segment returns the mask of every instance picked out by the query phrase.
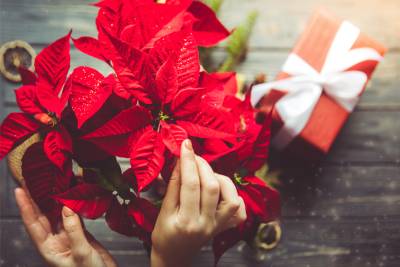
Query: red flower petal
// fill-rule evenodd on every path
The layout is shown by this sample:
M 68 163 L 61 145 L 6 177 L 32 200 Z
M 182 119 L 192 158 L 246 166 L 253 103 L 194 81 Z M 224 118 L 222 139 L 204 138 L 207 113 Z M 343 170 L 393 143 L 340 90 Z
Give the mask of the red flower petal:
M 185 22 L 182 17 L 187 16 L 185 11 L 192 0 L 181 1 L 173 3 L 170 1 L 164 4 L 158 4 L 150 0 L 146 1 L 125 1 L 120 8 L 118 23 L 120 27 L 118 31 L 122 33 L 118 36 L 135 48 L 147 48 L 151 47 L 155 40 L 159 39 L 171 32 L 180 31 Z M 131 28 L 128 32 L 124 32 L 127 27 Z
M 129 157 L 131 149 L 130 148 L 131 141 L 136 137 L 136 132 L 141 132 L 142 128 L 150 124 L 150 115 L 148 111 L 142 107 L 135 106 L 133 107 L 122 111 L 112 118 L 98 129 L 82 137 L 82 138 L 95 144 L 100 148 L 108 153 L 108 154 L 121 157 Z
M 148 62 L 147 54 L 143 53 L 139 50 L 132 47 L 111 35 L 111 34 L 104 30 L 105 34 L 105 38 L 109 38 L 109 42 L 112 47 L 111 49 L 107 49 L 107 57 L 111 59 L 115 71 L 122 86 L 134 97 L 146 104 L 151 104 L 152 102 L 149 96 L 153 95 L 153 88 L 148 88 L 144 89 L 143 86 L 147 84 L 147 81 L 151 74 L 148 70 L 147 64 Z
M 181 47 L 179 52 L 177 61 L 176 66 L 178 78 L 178 84 L 180 89 L 187 88 L 196 87 L 198 83 L 200 67 L 199 56 L 197 44 L 192 34 L 190 34 L 183 39 L 183 43 Z
M 105 217 L 107 223 L 110 228 L 114 231 L 127 236 L 135 236 L 148 243 L 150 242 L 150 235 L 141 229 L 137 227 L 133 219 L 128 215 L 127 206 L 122 206 L 116 201 L 112 201 L 111 206 L 108 210 Z
M 231 153 L 236 151 L 240 145 L 240 143 L 237 143 L 233 146 L 229 146 L 223 139 L 216 139 L 211 138 L 205 139 L 202 143 L 202 147 L 203 151 L 199 154 L 209 162 L 213 162 L 213 169 L 217 172 L 229 176 L 238 168 L 237 162 L 238 162 L 236 153 Z
M 71 76 L 72 81 L 70 101 L 70 104 L 77 118 L 79 128 L 99 110 L 103 105 L 111 94 L 112 92 L 112 87 L 106 82 L 104 82 L 104 76 L 96 70 L 92 68 L 88 67 L 77 67 L 73 72 Z
M 162 168 L 164 161 L 164 155 L 165 147 L 163 143 L 160 135 L 149 126 L 133 145 L 130 158 L 131 166 L 134 172 L 137 179 L 138 187 L 138 191 L 140 192 L 156 178 L 159 174 Z
M 70 33 L 51 44 L 47 47 L 42 50 L 38 55 L 35 60 L 35 69 L 38 75 L 38 78 L 41 82 L 41 84 L 45 85 L 46 89 L 53 91 L 55 96 L 57 96 L 62 88 L 67 76 L 69 70 L 70 64 L 70 45 L 69 38 L 70 40 L 71 31 Z
M 216 154 L 221 153 L 223 153 L 230 150 L 230 148 L 223 140 L 214 138 L 208 138 L 206 141 L 205 139 L 202 145 L 205 151 Z
M 67 80 L 64 85 L 61 95 L 60 97 L 59 95 L 59 103 L 60 109 L 58 114 L 58 118 L 61 118 L 61 115 L 65 108 L 66 108 L 67 104 L 72 92 L 72 78 L 70 75 L 67 79 Z
M 280 199 L 280 195 L 278 191 L 267 185 L 260 178 L 252 176 L 244 177 L 243 181 L 249 183 L 240 186 L 238 190 L 239 195 L 243 198 L 247 209 L 253 214 L 261 219 L 262 221 L 267 222 L 279 218 L 281 211 Z
M 184 31 L 180 31 L 171 34 L 161 39 L 155 43 L 154 48 L 149 51 L 150 57 L 149 67 L 155 73 L 165 61 L 171 57 L 175 57 L 178 83 L 179 89 L 190 88 L 196 87 L 198 84 L 200 65 L 199 60 L 198 48 L 193 36 L 190 32 Z
M 84 36 L 77 39 L 72 39 L 73 42 L 76 48 L 77 48 L 84 53 L 91 56 L 106 62 L 107 64 L 108 62 L 107 58 L 103 55 L 103 48 L 98 40 L 92 37 L 86 36 Z
M 222 86 L 225 94 L 234 96 L 237 94 L 238 90 L 238 86 L 235 72 L 225 72 L 223 73 L 219 72 L 211 73 L 207 73 L 203 72 L 202 75 L 202 81 L 201 85 L 202 87 L 213 86 Z
M 131 138 L 132 140 L 131 134 L 127 134 L 123 135 L 119 135 L 106 137 L 92 138 L 87 140 L 96 146 L 96 147 L 109 155 L 120 157 L 129 158 L 131 149 L 130 150 Z
M 169 22 L 160 29 L 151 40 L 148 41 L 143 48 L 144 49 L 149 49 L 153 48 L 155 43 L 160 39 L 174 32 L 180 31 L 184 26 L 186 22 L 188 17 L 188 13 L 184 12 L 181 12 L 181 13 L 177 15 Z
M 143 23 L 135 23 L 137 24 L 132 24 L 128 25 L 121 31 L 120 38 L 123 41 L 130 44 L 133 47 L 137 49 L 141 49 L 144 45 L 145 40 L 144 39 L 144 35 L 147 33 L 143 31 L 147 31 L 149 27 L 143 27 Z
M 21 113 L 10 113 L 5 119 L 0 127 L 0 160 L 13 148 L 16 143 L 21 141 L 34 133 L 38 130 L 40 126 L 35 120 L 31 119 L 28 115 Z
M 236 140 L 235 139 L 235 135 L 221 131 L 216 130 L 206 127 L 202 126 L 186 121 L 176 121 L 177 124 L 183 128 L 188 134 L 190 136 L 202 138 L 213 138 L 224 139 L 228 141 Z
M 137 198 L 133 200 L 132 200 L 128 207 L 128 214 L 132 216 L 135 220 L 136 224 L 146 231 L 150 233 L 153 230 L 159 211 L 153 204 L 147 200 L 143 198 Z
M 202 126 L 214 129 L 222 132 L 231 133 L 236 133 L 236 124 L 234 123 L 237 119 L 234 114 L 227 110 L 215 108 L 211 106 L 209 106 L 204 103 L 199 107 L 200 109 L 196 115 L 191 121 L 193 123 Z
M 178 89 L 177 72 L 173 61 L 169 59 L 164 63 L 158 71 L 156 75 L 157 92 L 162 104 L 167 104 L 172 101 L 172 100 L 175 96 Z
M 33 85 L 25 85 L 15 90 L 16 100 L 19 107 L 23 112 L 28 113 L 33 115 L 38 113 L 42 113 L 46 111 L 41 107 L 41 106 L 38 101 L 36 94 L 36 87 Z
M 265 164 L 268 158 L 270 140 L 271 130 L 271 126 L 272 118 L 270 115 L 263 123 L 262 127 L 258 134 L 257 139 L 251 144 L 253 148 L 250 157 L 249 156 L 244 164 L 243 164 L 245 168 L 252 172 L 254 172 L 261 168 L 262 165 Z
M 161 134 L 162 140 L 165 145 L 174 155 L 179 156 L 180 154 L 181 145 L 184 140 L 188 138 L 188 135 L 184 128 L 180 127 L 179 125 L 173 124 L 169 124 L 163 121 L 161 121 Z
M 45 108 L 47 112 L 51 112 L 56 114 L 58 118 L 59 118 L 64 107 L 64 105 L 62 105 L 58 95 L 56 95 L 52 88 L 48 87 L 48 86 L 43 80 L 39 78 L 36 88 L 36 94 L 41 106 Z
M 105 190 L 97 185 L 93 184 L 84 183 L 76 186 L 63 193 L 54 196 L 54 200 L 55 199 L 64 205 L 68 207 L 80 215 L 86 218 L 91 219 L 95 219 L 101 216 L 109 209 L 111 202 L 113 196 L 110 191 Z
M 196 19 L 196 20 L 193 26 L 193 33 L 199 46 L 204 46 L 208 47 L 216 44 L 224 39 L 229 36 L 229 32 L 221 23 L 216 16 L 212 9 L 203 3 L 199 1 L 194 1 L 189 8 L 188 11 L 192 13 Z
M 67 153 L 72 153 L 72 142 L 71 138 L 69 134 L 64 127 L 60 127 L 59 130 L 54 130 L 49 132 L 46 136 L 44 140 L 44 151 L 49 160 L 58 167 L 61 171 L 64 170 L 65 164 L 68 159 Z
M 203 98 L 202 101 L 213 107 L 222 107 L 225 97 L 226 99 L 226 95 L 224 92 L 223 86 L 223 82 L 213 77 L 212 74 L 209 74 L 205 72 L 202 72 L 200 77 L 199 86 L 201 88 L 205 88 L 205 93 Z
M 23 157 L 22 162 L 22 174 L 25 179 L 26 185 L 32 198 L 39 207 L 43 213 L 47 215 L 51 222 L 55 223 L 60 215 L 61 206 L 52 198 L 53 195 L 61 193 L 67 190 L 72 176 L 72 167 L 65 172 L 62 172 L 48 159 L 43 150 L 43 142 L 39 142 L 34 144 L 28 148 Z
M 114 49 L 110 43 L 110 39 L 106 36 L 110 33 L 116 36 L 119 31 L 120 33 L 121 23 L 121 17 L 116 11 L 111 8 L 105 6 L 100 8 L 97 15 L 96 20 L 96 25 L 98 33 L 98 40 L 103 47 L 103 55 L 109 59 L 110 59 L 107 49 Z M 118 0 L 115 1 L 115 3 L 122 2 Z M 118 6 L 117 9 L 123 8 Z
M 139 129 L 144 127 L 150 123 L 150 115 L 148 111 L 144 108 L 139 106 L 133 106 L 132 108 L 126 109 L 122 111 L 114 117 L 99 128 L 83 137 L 84 139 L 88 139 L 121 135 L 127 134 L 135 131 Z
M 37 78 L 35 74 L 35 73 L 30 70 L 22 66 L 18 68 L 18 71 L 21 77 L 22 81 L 21 81 L 23 85 L 35 85 Z
M 115 94 L 121 98 L 126 100 L 130 100 L 133 96 L 132 95 L 123 85 L 116 76 L 115 78 L 114 76 L 114 83 L 113 90 L 114 94 Z M 142 86 L 138 83 L 135 85 L 137 88 L 141 88 Z
M 181 118 L 194 115 L 198 113 L 204 92 L 204 89 L 190 88 L 184 89 L 179 91 L 176 95 L 171 104 L 171 110 L 175 118 Z
M 139 75 L 138 73 L 137 75 L 132 72 L 131 69 L 127 68 L 119 68 L 121 69 L 117 70 L 117 75 L 121 85 L 130 96 L 136 99 L 145 104 L 152 104 L 152 101 L 151 96 L 155 94 L 153 94 L 153 89 L 148 88 L 146 89 L 142 86 L 141 81 L 137 80 Z M 121 94 L 122 90 L 119 90 L 119 91 L 118 95 L 122 97 L 128 99 L 122 95 Z M 142 77 L 148 77 L 147 74 L 143 74 Z

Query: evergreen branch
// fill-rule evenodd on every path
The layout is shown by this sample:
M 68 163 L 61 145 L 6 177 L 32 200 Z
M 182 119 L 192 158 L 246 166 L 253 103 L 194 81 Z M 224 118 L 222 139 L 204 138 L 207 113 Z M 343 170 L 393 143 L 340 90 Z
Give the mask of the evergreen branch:
M 200 60 L 202 64 L 202 65 L 207 71 L 211 71 L 211 66 L 213 65 L 212 54 L 214 47 L 207 47 L 209 48 L 203 47 L 199 47 Z M 207 4 L 218 16 L 218 13 L 224 0 L 203 0 L 203 3 Z
M 258 14 L 255 10 L 248 15 L 246 20 L 243 24 L 239 25 L 231 35 L 228 41 L 226 49 L 228 53 L 228 56 L 221 66 L 218 71 L 220 72 L 233 71 L 237 65 L 244 60 L 247 52 L 248 44 L 250 37 L 256 21 Z

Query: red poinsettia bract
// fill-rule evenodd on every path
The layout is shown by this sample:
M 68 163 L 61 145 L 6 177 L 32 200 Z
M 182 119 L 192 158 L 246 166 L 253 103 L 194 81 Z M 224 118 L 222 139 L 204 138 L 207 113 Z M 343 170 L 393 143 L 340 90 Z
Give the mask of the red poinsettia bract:
M 53 163 L 62 170 L 65 166 L 67 159 L 67 154 L 72 152 L 72 144 L 71 137 L 61 123 L 61 115 L 69 98 L 70 88 L 67 78 L 68 71 L 70 66 L 70 32 L 44 49 L 37 57 L 35 61 L 35 66 L 36 74 L 25 69 L 21 74 L 28 83 L 24 85 L 15 91 L 18 106 L 24 113 L 12 113 L 6 118 L 1 126 L 0 139 L 0 158 L 4 157 L 14 146 L 36 132 L 40 132 L 44 136 L 44 140 L 43 144 L 45 153 L 50 160 Z
M 224 252 L 241 240 L 251 241 L 254 237 L 260 224 L 280 218 L 280 199 L 279 192 L 266 184 L 263 180 L 255 176 L 255 172 L 267 161 L 269 147 L 271 118 L 269 116 L 260 126 L 255 119 L 255 112 L 251 109 L 248 96 L 241 104 L 236 103 L 232 111 L 235 113 L 239 111 L 244 133 L 242 142 L 234 149 L 232 149 L 227 153 L 223 143 L 216 139 L 212 144 L 217 153 L 221 156 L 214 160 L 212 164 L 214 169 L 223 173 L 231 177 L 236 185 L 239 194 L 245 202 L 247 217 L 246 221 L 236 228 L 228 230 L 218 235 L 214 238 L 213 247 L 216 263 Z M 219 150 L 225 151 L 222 154 Z
M 119 93 L 131 100 L 133 104 L 132 108 L 123 111 L 98 129 L 82 138 L 91 141 L 100 146 L 113 155 L 131 158 L 131 167 L 138 181 L 139 191 L 146 187 L 159 175 L 164 163 L 164 154 L 166 149 L 175 155 L 179 157 L 180 146 L 183 140 L 189 137 L 204 138 L 220 138 L 235 143 L 235 129 L 231 122 L 233 119 L 230 113 L 217 106 L 210 96 L 216 91 L 223 93 L 219 88 L 211 87 L 203 87 L 199 82 L 199 60 L 196 44 L 191 33 L 183 32 L 173 33 L 158 41 L 148 53 L 139 51 L 118 40 L 114 39 L 114 43 L 117 53 L 112 61 L 120 83 Z M 109 141 L 119 137 L 121 146 Z
M 129 236 L 134 236 L 138 237 L 146 243 L 150 244 L 150 240 L 151 232 L 153 228 L 158 214 L 158 210 L 152 203 L 145 199 L 138 197 L 132 187 L 124 186 L 117 187 L 110 183 L 102 183 L 98 184 L 94 183 L 82 182 L 66 191 L 52 197 L 64 205 L 67 206 L 82 216 L 89 219 L 96 219 L 105 214 L 105 219 L 109 227 L 116 232 Z
M 99 10 L 96 22 L 98 30 L 98 39 L 86 36 L 74 40 L 76 47 L 85 53 L 109 63 L 110 59 L 105 50 L 114 49 L 104 31 L 107 31 L 117 38 L 140 50 L 151 48 L 157 41 L 165 36 L 174 32 L 179 32 L 184 27 L 189 26 L 199 46 L 212 46 L 224 39 L 231 33 L 221 24 L 212 10 L 200 1 L 186 0 L 169 0 L 164 3 L 158 3 L 152 0 L 104 0 L 94 5 L 99 6 Z

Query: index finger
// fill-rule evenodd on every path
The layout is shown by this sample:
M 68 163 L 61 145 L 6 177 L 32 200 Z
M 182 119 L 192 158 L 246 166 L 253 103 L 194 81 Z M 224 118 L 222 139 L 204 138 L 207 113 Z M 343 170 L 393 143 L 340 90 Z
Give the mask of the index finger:
M 182 144 L 181 149 L 180 167 L 181 173 L 181 182 L 180 199 L 180 203 L 179 212 L 186 216 L 195 216 L 199 215 L 200 211 L 200 180 L 196 162 L 195 159 L 195 154 L 190 140 L 186 139 Z
M 222 225 L 226 223 L 230 219 L 231 219 L 240 208 L 241 204 L 241 201 L 236 188 L 231 179 L 225 176 L 216 173 L 217 180 L 219 181 L 221 190 L 221 201 L 218 207 L 217 212 L 217 221 L 221 222 Z
M 180 173 L 180 164 L 179 160 L 178 160 L 175 166 L 170 179 L 168 183 L 166 193 L 163 200 L 162 207 L 161 211 L 165 209 L 169 211 L 175 210 L 179 205 L 180 188 L 181 184 Z

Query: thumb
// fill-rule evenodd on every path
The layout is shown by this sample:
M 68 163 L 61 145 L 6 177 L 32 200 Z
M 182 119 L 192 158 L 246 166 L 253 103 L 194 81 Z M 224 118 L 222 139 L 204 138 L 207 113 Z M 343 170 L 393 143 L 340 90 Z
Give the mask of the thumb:
M 79 216 L 75 212 L 68 208 L 69 207 L 64 206 L 62 211 L 63 225 L 67 235 L 71 244 L 72 257 L 82 260 L 90 253 L 91 247 L 88 242 L 85 236 Z

